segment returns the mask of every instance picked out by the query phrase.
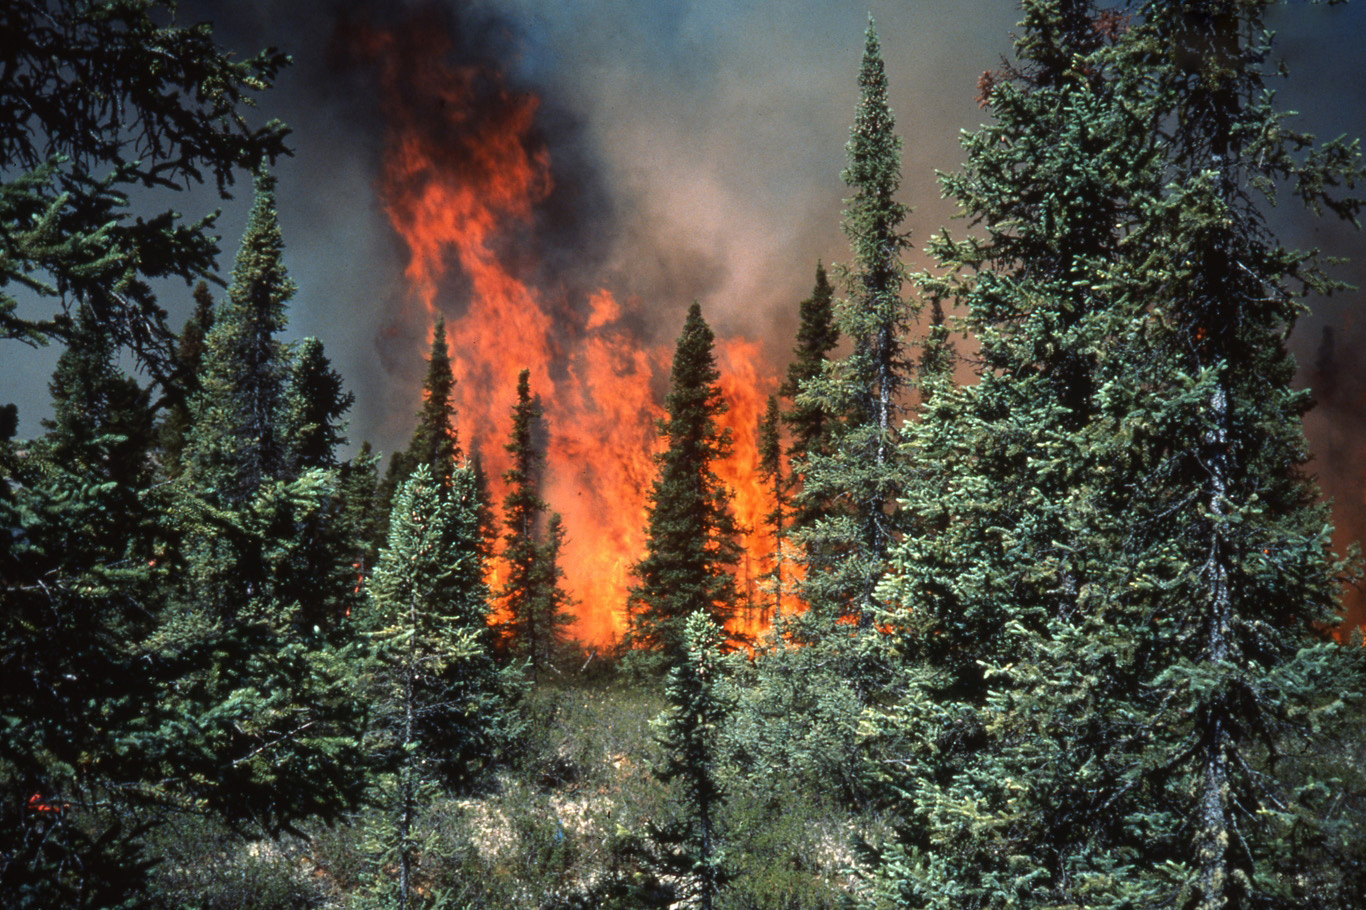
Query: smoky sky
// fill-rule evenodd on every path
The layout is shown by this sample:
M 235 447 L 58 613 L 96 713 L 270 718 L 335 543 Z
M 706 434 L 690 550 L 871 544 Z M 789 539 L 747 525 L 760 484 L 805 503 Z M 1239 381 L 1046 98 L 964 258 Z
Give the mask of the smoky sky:
M 844 149 L 857 98 L 857 77 L 867 16 L 876 17 L 890 84 L 890 100 L 904 144 L 902 197 L 914 210 L 909 223 L 917 250 L 944 226 L 961 232 L 952 203 L 941 198 L 934 172 L 959 167 L 959 131 L 974 129 L 986 115 L 975 103 L 977 78 L 1007 54 L 1019 10 L 1009 0 L 906 0 L 856 5 L 838 0 L 556 0 L 468 0 L 439 2 L 200 0 L 181 4 L 182 21 L 212 21 L 220 44 L 243 56 L 273 44 L 295 58 L 253 115 L 289 123 L 295 155 L 276 167 L 286 263 L 299 288 L 291 309 L 291 335 L 319 337 L 357 395 L 349 436 L 390 452 L 404 443 L 412 427 L 421 373 L 421 326 L 403 318 L 405 252 L 376 197 L 386 113 L 374 70 L 348 40 L 357 30 L 419 21 L 449 42 L 448 58 L 497 72 L 505 88 L 539 99 L 532 141 L 547 152 L 555 187 L 532 219 L 505 237 L 505 260 L 554 307 L 579 308 L 593 287 L 639 302 L 636 328 L 643 343 L 671 343 L 695 298 L 718 334 L 759 340 L 772 373 L 782 370 L 794 339 L 797 303 L 810 292 L 817 260 L 829 265 L 848 259 L 840 225 Z M 1315 460 L 1308 466 L 1334 500 L 1339 542 L 1366 534 L 1366 324 L 1360 292 L 1349 291 L 1312 302 L 1292 340 L 1303 382 L 1321 390 L 1306 423 Z M 1271 19 L 1293 78 L 1277 85 L 1283 107 L 1301 112 L 1300 126 L 1321 136 L 1366 134 L 1366 10 L 1359 4 L 1329 8 L 1296 0 Z M 1286 200 L 1273 219 L 1290 243 L 1354 259 L 1336 273 L 1357 285 L 1366 282 L 1366 245 L 1358 231 L 1300 216 Z M 54 351 L 8 361 L 4 399 L 20 402 L 22 435 L 38 433 Z M 222 214 L 225 274 L 249 204 L 243 192 Z M 191 309 L 189 289 L 169 289 L 162 302 L 177 327 Z M 193 216 L 221 204 L 209 193 L 188 194 L 180 209 Z

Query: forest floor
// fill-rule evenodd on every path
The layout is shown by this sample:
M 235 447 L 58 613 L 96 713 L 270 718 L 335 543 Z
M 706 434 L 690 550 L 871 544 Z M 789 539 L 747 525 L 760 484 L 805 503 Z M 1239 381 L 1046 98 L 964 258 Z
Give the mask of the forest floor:
M 619 673 L 609 665 L 602 671 L 550 675 L 533 685 L 523 706 L 529 723 L 519 751 L 478 776 L 472 790 L 456 795 L 433 788 L 424 793 L 416 833 L 415 890 L 421 907 L 550 910 L 630 908 L 649 905 L 666 894 L 653 870 L 659 853 L 649 831 L 674 816 L 675 794 L 653 774 L 659 753 L 651 723 L 665 707 L 660 683 Z M 394 863 L 375 864 L 391 845 L 394 822 L 381 797 L 339 824 L 311 827 L 304 836 L 251 840 L 191 817 L 171 825 L 156 840 L 158 889 L 166 908 L 333 908 L 353 910 L 396 906 Z M 737 777 L 728 788 L 724 824 L 727 869 L 734 875 L 722 907 L 813 910 L 843 906 L 850 893 L 855 840 L 886 828 L 874 813 L 861 814 L 805 790 L 797 781 L 768 788 L 760 798 Z

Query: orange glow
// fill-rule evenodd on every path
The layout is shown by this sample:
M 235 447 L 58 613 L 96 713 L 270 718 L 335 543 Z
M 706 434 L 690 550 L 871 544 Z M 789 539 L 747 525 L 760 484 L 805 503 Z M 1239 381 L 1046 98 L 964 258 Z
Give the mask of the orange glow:
M 598 289 L 577 309 L 550 300 L 506 263 L 508 249 L 553 189 L 550 157 L 532 134 L 538 99 L 509 91 L 497 74 L 448 64 L 445 37 L 429 23 L 399 34 L 367 33 L 354 40 L 354 49 L 377 65 L 388 126 L 378 189 L 383 208 L 409 254 L 405 274 L 410 300 L 429 327 L 439 312 L 445 316 L 455 374 L 457 419 L 465 449 L 481 455 L 495 506 L 501 509 L 508 458 L 505 448 L 520 369 L 529 368 L 531 392 L 540 397 L 549 434 L 543 497 L 563 517 L 567 535 L 561 559 L 568 589 L 580 604 L 572 634 L 588 644 L 607 644 L 622 636 L 630 568 L 645 552 L 646 497 L 657 470 L 652 458 L 660 446 L 654 423 L 663 413 L 653 394 L 670 367 L 671 345 L 644 345 L 628 327 L 628 317 L 639 317 L 639 303 Z M 759 347 L 749 341 L 718 342 L 718 357 L 736 452 L 718 472 L 734 490 L 738 520 L 756 530 L 769 506 L 756 474 L 755 428 L 773 381 L 762 375 Z M 763 530 L 746 538 L 747 548 L 769 541 Z M 742 622 L 742 631 L 759 631 L 752 616 Z M 751 588 L 764 568 L 750 570 Z M 519 247 L 517 257 L 524 259 L 535 251 Z
M 762 578 L 772 569 L 771 560 L 764 557 L 772 547 L 769 531 L 765 526 L 764 516 L 772 509 L 772 502 L 759 476 L 758 425 L 762 417 L 768 394 L 776 387 L 776 380 L 759 375 L 758 364 L 763 361 L 757 343 L 740 339 L 718 340 L 716 347 L 721 389 L 728 409 L 719 422 L 732 434 L 732 456 L 717 466 L 717 474 L 733 493 L 733 507 L 737 524 L 742 528 L 742 546 L 746 557 L 737 572 L 737 587 L 742 597 L 730 626 L 733 631 L 756 636 L 767 627 L 764 605 L 771 596 L 764 588 Z

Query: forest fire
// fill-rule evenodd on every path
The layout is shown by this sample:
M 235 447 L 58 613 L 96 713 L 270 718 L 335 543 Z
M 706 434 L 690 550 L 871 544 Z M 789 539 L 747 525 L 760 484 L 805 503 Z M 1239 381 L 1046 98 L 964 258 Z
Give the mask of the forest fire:
M 386 215 L 407 249 L 408 303 L 429 329 L 438 313 L 445 318 L 457 384 L 455 394 L 462 445 L 482 458 L 496 505 L 502 502 L 507 456 L 504 450 L 519 370 L 530 369 L 532 393 L 540 398 L 548 431 L 543 499 L 562 515 L 568 535 L 561 561 L 570 593 L 579 601 L 573 636 L 600 645 L 622 635 L 630 567 L 644 552 L 647 494 L 655 472 L 657 394 L 667 379 L 672 347 L 644 340 L 636 328 L 638 303 L 601 288 L 574 301 L 571 293 L 528 278 L 527 260 L 537 254 L 529 228 L 554 186 L 549 152 L 533 133 L 538 99 L 510 91 L 497 71 L 450 62 L 449 37 L 429 22 L 411 22 L 394 32 L 363 30 L 351 38 L 352 52 L 375 66 L 385 112 L 384 158 L 378 190 Z M 761 374 L 758 345 L 735 340 L 718 342 L 717 351 L 736 454 L 718 471 L 735 492 L 737 517 L 743 526 L 757 529 L 768 506 L 756 473 L 755 429 L 765 395 L 775 385 Z M 741 590 L 755 591 L 758 568 L 739 567 Z M 741 631 L 756 632 L 755 619 L 740 619 Z M 425 355 L 426 347 L 411 351 L 415 360 Z

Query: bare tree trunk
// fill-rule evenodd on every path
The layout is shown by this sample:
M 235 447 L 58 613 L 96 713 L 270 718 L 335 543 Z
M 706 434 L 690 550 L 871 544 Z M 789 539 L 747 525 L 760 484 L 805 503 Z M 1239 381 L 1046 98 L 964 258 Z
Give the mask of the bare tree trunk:
M 411 747 L 415 734 L 415 681 L 417 670 L 417 600 L 414 596 L 410 601 L 410 632 L 405 684 L 405 708 L 403 737 L 404 753 L 401 789 L 401 807 L 398 826 L 399 870 L 399 910 L 406 910 L 411 886 L 411 836 L 412 822 L 415 809 L 414 753 Z
M 1200 910 L 1218 910 L 1225 907 L 1229 873 L 1228 858 L 1231 834 L 1228 815 L 1229 803 L 1227 764 L 1228 731 L 1223 719 L 1224 705 L 1222 694 L 1207 709 L 1206 722 L 1208 726 L 1199 806 L 1200 830 L 1197 843 L 1198 881 L 1202 893 Z M 1223 663 L 1229 656 L 1232 606 L 1228 575 L 1229 553 L 1222 520 L 1227 512 L 1228 476 L 1228 398 L 1222 377 L 1217 384 L 1210 406 L 1212 426 L 1207 435 L 1209 472 L 1211 481 L 1208 508 L 1212 523 L 1210 545 L 1205 571 L 1209 608 L 1205 659 L 1212 663 Z

